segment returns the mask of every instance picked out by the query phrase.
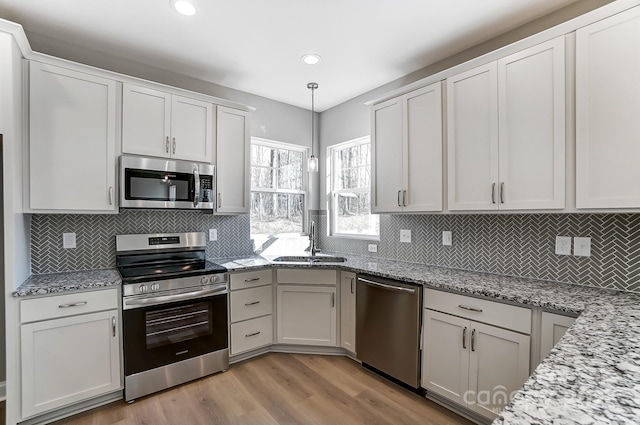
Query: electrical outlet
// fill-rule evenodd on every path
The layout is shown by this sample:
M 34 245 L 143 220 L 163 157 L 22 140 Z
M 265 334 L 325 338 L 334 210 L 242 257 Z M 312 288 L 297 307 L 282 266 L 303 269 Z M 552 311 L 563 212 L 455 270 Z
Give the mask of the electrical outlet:
M 571 237 L 560 236 L 556 236 L 555 254 L 558 255 L 571 255 Z
M 368 244 L 368 252 L 376 253 L 378 248 L 377 244 Z
M 443 231 L 442 236 L 442 242 L 443 246 L 451 246 L 452 244 L 452 232 L 450 231 Z
M 218 229 L 209 229 L 209 241 L 215 241 L 218 239 L 217 230 Z
M 404 230 L 400 230 L 400 242 L 407 243 L 411 243 L 411 230 L 407 230 L 403 229 Z
M 71 249 L 76 248 L 76 233 L 63 233 L 63 248 L 67 249 Z
M 591 237 L 574 237 L 574 255 L 578 256 L 591 257 Z

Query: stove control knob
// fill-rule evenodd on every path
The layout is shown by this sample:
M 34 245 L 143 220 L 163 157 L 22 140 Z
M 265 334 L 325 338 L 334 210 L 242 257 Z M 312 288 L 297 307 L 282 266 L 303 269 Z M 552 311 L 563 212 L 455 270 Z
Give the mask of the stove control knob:
M 147 286 L 143 284 L 139 286 L 139 292 L 142 293 L 146 293 L 147 291 Z
M 203 276 L 202 278 L 201 276 L 201 284 L 203 284 L 203 285 L 208 283 L 208 278 L 207 276 Z
M 159 284 L 157 283 L 155 283 L 151 285 L 151 289 L 152 291 L 156 291 L 160 289 Z

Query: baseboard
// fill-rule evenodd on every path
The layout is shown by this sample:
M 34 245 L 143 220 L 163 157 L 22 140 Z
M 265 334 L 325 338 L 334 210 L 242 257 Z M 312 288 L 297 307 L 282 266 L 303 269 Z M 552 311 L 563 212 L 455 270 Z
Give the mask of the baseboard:
M 1 383 L 0 381 L 0 401 L 5 401 L 6 399 L 6 381 L 2 381 Z
M 432 392 L 433 391 L 426 390 L 426 398 L 457 414 L 479 425 L 486 425 L 491 424 L 492 420 L 484 417 L 457 404 L 439 395 Z
M 88 400 L 74 404 L 70 406 L 39 415 L 26 420 L 20 423 L 20 425 L 42 425 L 47 424 L 96 408 L 118 401 L 123 400 L 123 390 L 114 392 Z

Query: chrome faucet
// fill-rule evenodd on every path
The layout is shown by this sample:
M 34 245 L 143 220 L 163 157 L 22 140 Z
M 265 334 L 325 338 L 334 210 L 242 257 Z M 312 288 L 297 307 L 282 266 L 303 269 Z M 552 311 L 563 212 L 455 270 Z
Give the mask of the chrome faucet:
M 311 220 L 309 230 L 310 250 L 311 256 L 315 256 L 318 250 L 317 251 L 315 236 L 315 222 Z

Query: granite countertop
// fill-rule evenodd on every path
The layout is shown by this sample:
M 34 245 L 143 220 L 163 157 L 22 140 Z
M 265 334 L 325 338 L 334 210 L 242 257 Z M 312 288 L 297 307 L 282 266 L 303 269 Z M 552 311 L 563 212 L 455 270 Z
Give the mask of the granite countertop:
M 283 268 L 295 267 L 334 268 L 412 282 L 434 288 L 449 290 L 568 313 L 579 316 L 573 325 L 536 370 L 493 424 L 601 424 L 640 423 L 640 294 L 628 293 L 568 284 L 458 270 L 397 261 L 339 254 L 348 258 L 345 263 L 301 264 L 272 263 L 272 258 L 253 255 L 212 260 L 233 272 L 272 267 Z M 118 285 L 122 282 L 116 269 L 107 269 L 32 276 L 14 292 L 14 296 L 26 296 Z

